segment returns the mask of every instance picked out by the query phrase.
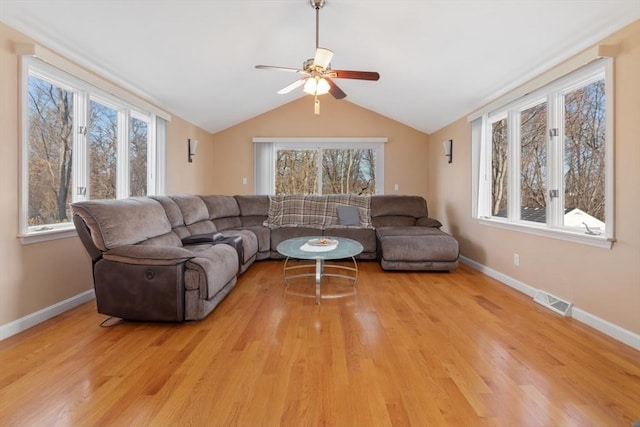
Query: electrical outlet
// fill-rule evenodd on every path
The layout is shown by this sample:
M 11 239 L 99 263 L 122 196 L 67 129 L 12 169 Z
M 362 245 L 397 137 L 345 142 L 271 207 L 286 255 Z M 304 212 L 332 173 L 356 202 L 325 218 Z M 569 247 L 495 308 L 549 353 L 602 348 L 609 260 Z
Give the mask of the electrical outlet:
M 519 254 L 515 253 L 513 255 L 513 263 L 515 266 L 519 266 Z
M 247 184 L 247 177 L 243 177 L 242 180 L 242 184 L 245 185 Z
M 399 186 L 398 184 L 394 184 L 394 191 L 398 191 L 399 190 Z

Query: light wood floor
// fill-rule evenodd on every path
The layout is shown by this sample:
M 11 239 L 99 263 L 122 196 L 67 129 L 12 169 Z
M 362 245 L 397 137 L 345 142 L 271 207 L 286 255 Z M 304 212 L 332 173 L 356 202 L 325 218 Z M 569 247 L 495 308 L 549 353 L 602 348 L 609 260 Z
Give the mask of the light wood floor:
M 357 296 L 322 301 L 318 308 L 312 299 L 283 293 L 282 261 L 257 262 L 239 280 L 237 287 L 209 317 L 202 321 L 183 324 L 120 323 L 105 329 L 98 325 L 107 317 L 97 314 L 92 301 L 0 343 L 0 425 L 7 426 L 382 426 L 629 426 L 640 418 L 640 353 L 572 320 L 561 317 L 536 304 L 531 299 L 463 265 L 455 273 L 384 273 L 375 262 L 361 262 Z

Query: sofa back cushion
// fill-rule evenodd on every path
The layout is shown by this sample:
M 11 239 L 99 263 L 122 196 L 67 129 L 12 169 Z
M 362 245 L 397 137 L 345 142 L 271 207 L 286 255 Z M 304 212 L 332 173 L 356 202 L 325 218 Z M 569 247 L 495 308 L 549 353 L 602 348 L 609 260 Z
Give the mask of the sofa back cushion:
M 124 245 L 138 244 L 148 239 L 167 234 L 171 231 L 171 225 L 163 207 L 158 201 L 144 197 L 142 198 L 132 198 L 113 200 L 91 200 L 72 203 L 72 213 L 81 217 L 89 229 L 94 244 L 99 250 L 104 251 Z
M 419 196 L 399 195 L 375 195 L 371 197 L 371 220 L 375 228 L 391 226 L 411 226 L 415 225 L 418 218 L 428 217 L 427 203 L 424 198 Z
M 207 207 L 202 199 L 198 196 L 185 194 L 175 194 L 170 196 L 179 207 L 183 217 L 185 225 L 190 225 L 201 221 L 205 221 L 209 219 L 209 213 Z
M 261 226 L 267 220 L 268 216 L 270 202 L 268 195 L 236 195 L 235 198 L 238 204 L 240 211 L 240 219 L 242 226 Z
M 181 210 L 177 203 L 168 195 L 154 195 L 149 197 L 159 202 L 163 207 L 172 227 L 173 232 L 181 239 L 191 235 L 184 222 L 184 218 Z
M 200 196 L 207 208 L 209 213 L 209 218 L 215 225 L 218 230 L 219 231 L 240 226 L 241 224 L 239 217 L 240 215 L 240 209 L 236 200 L 233 196 L 219 195 L 208 195 L 204 196 Z

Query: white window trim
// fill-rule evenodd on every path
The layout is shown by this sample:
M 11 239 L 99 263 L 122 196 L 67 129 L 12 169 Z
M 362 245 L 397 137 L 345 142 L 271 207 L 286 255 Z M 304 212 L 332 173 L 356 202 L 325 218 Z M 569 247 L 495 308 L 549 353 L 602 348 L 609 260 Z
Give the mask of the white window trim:
M 614 109 L 613 58 L 603 58 L 602 60 L 570 71 L 570 75 L 565 75 L 552 82 L 546 82 L 533 91 L 515 99 L 513 94 L 506 95 L 502 99 L 505 103 L 492 102 L 490 111 L 487 107 L 467 117 L 471 123 L 472 143 L 472 217 L 478 219 L 480 224 L 515 231 L 609 249 L 615 241 L 614 212 Z M 606 126 L 605 171 L 605 215 L 607 227 L 604 235 L 590 235 L 581 230 L 573 230 L 568 227 L 558 227 L 559 219 L 554 217 L 544 225 L 520 220 L 518 209 L 514 203 L 508 203 L 510 220 L 487 215 L 491 208 L 490 185 L 491 164 L 490 123 L 505 117 L 504 112 L 511 109 L 516 108 L 520 111 L 540 99 L 540 93 L 558 92 L 565 93 L 591 80 L 600 68 L 604 69 L 605 80 Z M 509 173 L 519 175 L 519 156 L 514 156 L 514 147 L 518 144 L 509 144 Z M 556 184 L 558 179 L 562 179 L 562 173 L 555 164 L 549 168 L 549 185 Z M 517 180 L 510 179 L 508 191 L 508 201 L 519 196 L 519 188 L 515 188 Z M 547 105 L 549 109 L 560 108 L 554 105 Z M 567 85 L 568 80 L 575 81 L 573 85 Z M 563 204 L 563 196 L 556 201 Z M 555 214 L 556 210 L 550 210 L 551 215 Z M 563 139 L 561 134 L 557 140 Z
M 76 66 L 50 52 L 32 45 L 20 45 L 16 49 L 20 56 L 20 139 L 19 184 L 20 185 L 19 220 L 17 236 L 23 244 L 28 244 L 78 236 L 71 218 L 68 223 L 43 225 L 41 230 L 30 228 L 27 221 L 28 211 L 28 154 L 28 132 L 24 130 L 29 121 L 27 91 L 30 75 L 43 79 L 74 93 L 74 155 L 72 160 L 74 192 L 72 201 L 84 200 L 82 196 L 75 195 L 75 188 L 80 187 L 87 187 L 88 172 L 87 165 L 86 135 L 78 135 L 77 126 L 87 123 L 88 106 L 80 103 L 76 94 L 81 92 L 85 94 L 82 99 L 88 101 L 92 99 L 117 110 L 125 109 L 136 118 L 146 121 L 149 125 L 148 144 L 148 182 L 148 194 L 159 194 L 165 190 L 166 154 L 158 151 L 166 149 L 166 124 L 172 116 L 131 95 L 120 96 L 127 93 L 120 90 L 114 90 L 112 85 L 93 75 L 88 82 L 82 79 L 88 74 Z M 123 118 L 119 113 L 120 133 L 127 133 L 126 138 L 119 137 L 119 141 L 128 141 L 128 128 L 129 113 Z M 128 197 L 129 183 L 118 183 L 117 198 Z M 118 159 L 118 181 L 127 176 L 120 168 L 128 168 L 128 162 L 123 159 Z M 41 58 L 35 53 L 43 53 L 46 58 Z M 78 73 L 83 77 L 75 77 L 74 72 Z M 163 126 L 161 130 L 156 129 L 159 125 Z M 148 106 L 150 112 L 145 112 Z M 52 66 L 50 62 L 57 64 Z
M 254 194 L 273 194 L 275 190 L 275 149 L 310 149 L 314 148 L 329 149 L 340 149 L 347 148 L 370 149 L 376 150 L 376 194 L 383 194 L 384 190 L 384 145 L 389 139 L 385 137 L 265 137 L 254 137 Z M 271 165 L 266 166 L 267 162 Z

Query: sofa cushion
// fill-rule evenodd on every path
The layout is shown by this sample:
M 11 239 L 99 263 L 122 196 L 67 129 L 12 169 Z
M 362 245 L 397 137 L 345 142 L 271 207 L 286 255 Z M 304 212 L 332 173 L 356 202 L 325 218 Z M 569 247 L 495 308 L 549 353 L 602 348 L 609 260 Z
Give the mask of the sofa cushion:
M 204 221 L 209 219 L 209 212 L 205 203 L 200 197 L 194 195 L 183 194 L 169 195 L 173 199 L 180 209 L 184 219 L 184 223 L 186 226 L 196 223 L 200 221 Z
M 269 252 L 271 248 L 270 237 L 271 237 L 271 233 L 270 229 L 261 225 L 256 225 L 254 226 L 243 226 L 242 229 L 247 230 L 252 232 L 256 235 L 258 247 L 258 253 Z
M 415 224 L 416 226 L 429 227 L 433 227 L 438 228 L 442 227 L 442 223 L 436 219 L 432 218 L 424 217 L 423 218 L 419 218 L 417 219 Z
M 234 247 L 225 244 L 215 245 L 200 245 L 190 246 L 189 250 L 195 256 L 186 262 L 185 281 L 185 289 L 190 290 L 200 290 L 200 299 L 208 299 L 212 297 L 236 276 L 239 268 L 238 254 Z
M 381 216 L 372 218 L 372 222 L 373 226 L 377 229 L 387 227 L 410 227 L 416 225 L 416 219 L 412 216 L 388 215 L 390 216 Z
M 458 242 L 450 235 L 436 228 L 430 227 L 388 227 L 375 230 L 379 241 L 382 258 L 387 261 L 416 262 L 452 262 L 457 261 L 459 254 Z
M 163 235 L 171 231 L 171 225 L 163 207 L 159 202 L 149 198 L 142 197 L 116 200 L 91 200 L 79 202 L 72 204 L 72 211 L 83 219 L 90 231 L 94 245 L 101 251 L 112 249 L 119 246 L 139 243 L 153 237 Z
M 248 262 L 251 258 L 255 256 L 258 251 L 258 242 L 256 234 L 251 231 L 247 230 L 236 230 L 231 229 L 225 230 L 219 232 L 225 237 L 240 236 L 242 240 L 243 252 L 244 256 L 243 263 Z
M 176 203 L 170 196 L 164 195 L 154 195 L 149 197 L 159 202 L 163 207 L 173 229 L 174 227 L 184 226 L 184 219 L 180 207 Z
M 172 265 L 179 264 L 193 257 L 193 253 L 186 249 L 180 247 L 162 246 L 134 245 L 124 245 L 105 252 L 103 258 L 107 260 L 128 264 L 141 265 Z
M 359 212 L 357 206 L 348 205 L 350 206 L 337 206 L 336 208 L 338 216 L 338 220 L 340 225 L 360 225 Z
M 240 216 L 267 216 L 269 211 L 269 195 L 236 195 L 235 198 L 238 204 L 240 211 Z
M 181 238 L 173 231 L 170 232 L 163 235 L 150 238 L 138 244 L 141 245 L 156 246 L 170 246 L 179 247 L 183 246 Z
M 428 213 L 426 201 L 423 197 L 418 196 L 398 195 L 373 195 L 371 198 L 371 214 L 372 218 L 383 216 L 407 216 L 415 218 L 428 217 Z
M 216 226 L 209 220 L 200 221 L 192 224 L 186 227 L 190 235 L 197 235 L 217 232 L 218 230 Z

